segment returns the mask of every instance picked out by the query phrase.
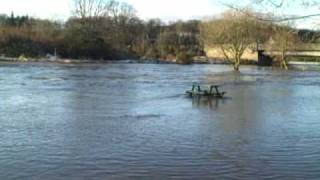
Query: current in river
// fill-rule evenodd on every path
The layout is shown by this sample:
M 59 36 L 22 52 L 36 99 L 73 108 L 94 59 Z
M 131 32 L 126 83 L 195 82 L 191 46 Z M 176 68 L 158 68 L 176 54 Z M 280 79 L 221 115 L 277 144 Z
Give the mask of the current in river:
M 231 66 L 217 65 L 193 65 L 189 66 L 138 64 L 101 64 L 69 65 L 31 63 L 27 64 L 0 64 L 0 179 L 30 179 L 34 180 L 51 179 L 85 180 L 90 179 L 263 179 L 320 179 L 320 71 L 285 71 L 269 68 L 260 68 L 253 66 L 242 66 L 240 74 L 233 72 Z M 218 100 L 201 98 L 189 98 L 183 93 L 191 88 L 193 83 L 200 83 L 204 85 L 220 84 L 227 93 L 227 98 Z

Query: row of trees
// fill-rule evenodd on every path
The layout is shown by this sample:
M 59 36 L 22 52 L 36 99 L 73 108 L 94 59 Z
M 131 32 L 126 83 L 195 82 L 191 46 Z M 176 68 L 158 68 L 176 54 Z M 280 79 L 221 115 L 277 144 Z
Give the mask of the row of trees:
M 234 70 L 239 71 L 242 57 L 245 51 L 249 49 L 254 51 L 261 50 L 265 50 L 274 53 L 275 59 L 278 60 L 280 66 L 284 69 L 288 69 L 287 60 L 287 55 L 289 51 L 294 51 L 298 49 L 303 49 L 306 43 L 313 43 L 320 37 L 319 33 L 312 31 L 295 29 L 290 25 L 288 21 L 282 22 L 281 23 L 269 20 L 270 18 L 270 14 L 267 18 L 265 14 L 259 14 L 249 10 L 232 10 L 225 13 L 220 17 L 206 20 L 202 22 L 200 27 L 202 39 L 206 46 L 211 47 L 219 48 L 227 60 L 234 62 Z
M 144 21 L 137 17 L 135 9 L 131 5 L 111 0 L 75 0 L 74 16 L 63 23 L 46 20 L 37 19 L 26 16 L 16 16 L 12 13 L 10 16 L 4 15 L 0 16 L 0 54 L 16 57 L 22 55 L 30 57 L 41 57 L 51 53 L 52 55 L 56 49 L 60 57 L 66 58 L 89 59 L 108 59 L 149 58 L 174 59 L 188 59 L 193 56 L 203 54 L 202 48 L 199 37 L 198 21 L 178 22 L 167 25 L 158 19 L 153 19 L 148 21 Z
M 285 69 L 288 69 L 287 62 L 288 56 L 287 58 L 288 51 L 304 48 L 306 43 L 317 43 L 320 37 L 319 32 L 307 30 L 300 30 L 296 29 L 291 25 L 296 21 L 300 20 L 305 20 L 309 18 L 320 16 L 320 13 L 316 12 L 320 5 L 319 0 L 250 0 L 248 4 L 241 3 L 233 4 L 224 3 L 225 5 L 231 9 L 231 12 L 225 14 L 220 18 L 204 22 L 202 35 L 210 40 L 205 41 L 207 45 L 211 45 L 220 46 L 227 59 L 229 59 L 228 54 L 234 59 L 234 69 L 238 71 L 242 54 L 244 53 L 244 49 L 255 43 L 258 50 L 260 44 L 264 48 L 262 49 L 276 52 L 275 60 L 278 60 L 280 66 Z M 306 14 L 294 15 L 295 14 L 287 15 L 280 13 L 293 8 L 297 8 L 306 9 Z M 265 14 L 258 13 L 248 10 L 248 8 L 259 8 L 264 10 Z M 313 12 L 308 10 L 312 9 L 316 10 Z M 267 10 L 272 8 L 272 12 Z M 215 32 L 217 36 L 211 33 Z
M 136 15 L 136 11 L 131 5 L 111 0 L 74 0 L 74 16 L 63 23 L 37 19 L 26 16 L 4 15 L 0 16 L 0 54 L 16 57 L 23 55 L 30 57 L 41 57 L 47 54 L 53 54 L 56 50 L 61 57 L 66 58 L 89 59 L 121 59 L 136 58 L 176 60 L 181 63 L 189 63 L 192 57 L 205 55 L 204 47 L 218 47 L 227 59 L 234 62 L 234 69 L 238 72 L 241 62 L 242 56 L 247 49 L 252 49 L 256 50 L 260 47 L 278 51 L 280 64 L 283 68 L 287 69 L 286 52 L 294 48 L 300 40 L 306 41 L 315 40 L 315 33 L 299 32 L 279 19 L 240 8 L 229 6 L 234 9 L 218 17 L 201 21 L 196 20 L 183 22 L 179 21 L 174 23 L 166 24 L 158 19 L 143 21 Z M 269 3 L 274 1 L 260 1 Z

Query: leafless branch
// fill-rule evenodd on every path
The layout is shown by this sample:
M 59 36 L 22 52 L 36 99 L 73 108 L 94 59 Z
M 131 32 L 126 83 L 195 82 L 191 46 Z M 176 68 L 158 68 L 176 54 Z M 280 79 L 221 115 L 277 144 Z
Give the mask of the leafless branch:
M 271 22 L 278 23 L 290 21 L 299 20 L 310 18 L 316 17 L 320 17 L 320 13 L 304 15 L 305 16 L 294 16 L 278 18 L 271 18 L 259 16 L 255 15 L 256 14 L 248 13 L 248 11 L 246 9 L 234 6 L 235 5 L 227 4 L 223 4 L 227 7 L 234 10 L 242 13 L 246 15 L 261 21 Z

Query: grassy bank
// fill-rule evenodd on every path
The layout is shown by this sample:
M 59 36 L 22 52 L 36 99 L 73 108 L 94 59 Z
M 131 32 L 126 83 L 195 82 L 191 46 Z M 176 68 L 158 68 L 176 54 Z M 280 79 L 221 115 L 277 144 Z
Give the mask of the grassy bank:
M 286 58 L 289 60 L 287 61 L 291 61 L 306 62 L 320 62 L 320 57 L 308 56 L 303 56 L 299 57 L 290 57 Z

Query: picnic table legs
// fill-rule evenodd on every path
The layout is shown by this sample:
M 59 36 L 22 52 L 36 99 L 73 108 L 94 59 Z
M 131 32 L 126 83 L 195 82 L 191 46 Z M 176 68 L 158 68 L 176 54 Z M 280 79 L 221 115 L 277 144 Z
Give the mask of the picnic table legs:
M 223 92 L 222 94 L 219 90 L 219 86 L 213 85 L 210 87 L 210 94 L 212 94 L 216 96 L 221 97 L 225 94 Z M 215 89 L 215 93 L 214 94 L 213 89 Z
M 215 89 L 216 93 L 216 94 L 220 94 L 218 87 L 219 86 L 210 86 L 210 93 L 213 94 L 213 89 Z
M 217 86 L 215 86 L 215 89 L 218 96 L 222 96 L 221 95 L 219 91 Z

